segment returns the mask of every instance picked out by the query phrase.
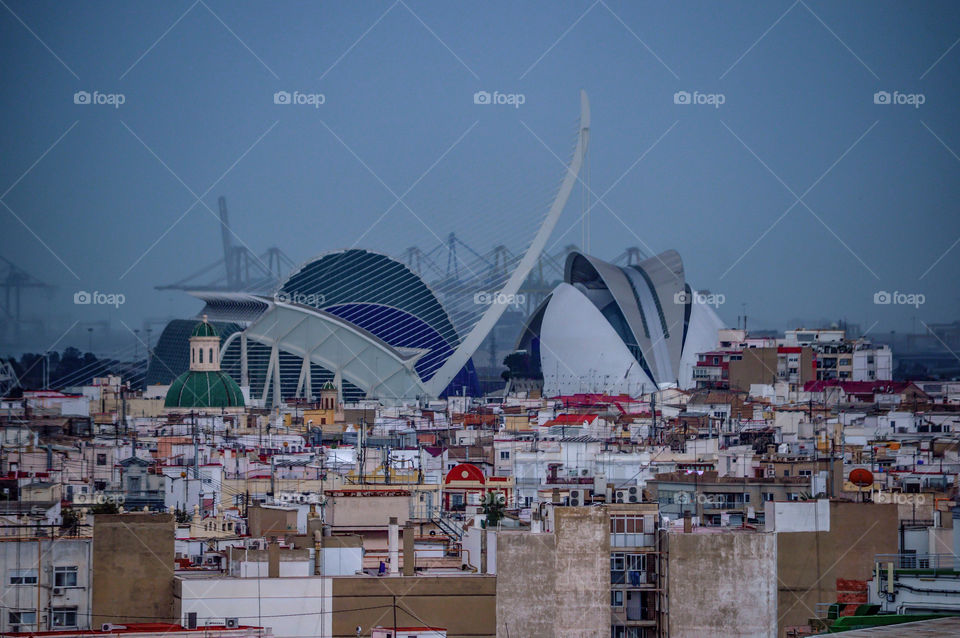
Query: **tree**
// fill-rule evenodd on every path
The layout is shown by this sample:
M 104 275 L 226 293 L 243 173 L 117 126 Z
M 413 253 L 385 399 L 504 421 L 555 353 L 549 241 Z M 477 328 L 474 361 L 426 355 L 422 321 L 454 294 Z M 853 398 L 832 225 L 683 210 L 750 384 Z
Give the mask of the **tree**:
M 497 526 L 504 516 L 505 506 L 505 496 L 501 493 L 495 493 L 491 492 L 485 496 L 482 507 L 482 511 L 486 515 L 485 524 L 485 528 L 489 529 Z
M 80 518 L 79 514 L 73 508 L 67 508 L 62 511 L 62 519 L 61 528 L 62 532 L 68 535 L 72 535 L 76 534 L 77 528 Z
M 98 503 L 91 508 L 91 513 L 95 515 L 98 514 L 115 514 L 119 513 L 119 509 L 116 503 L 110 501 L 103 503 Z

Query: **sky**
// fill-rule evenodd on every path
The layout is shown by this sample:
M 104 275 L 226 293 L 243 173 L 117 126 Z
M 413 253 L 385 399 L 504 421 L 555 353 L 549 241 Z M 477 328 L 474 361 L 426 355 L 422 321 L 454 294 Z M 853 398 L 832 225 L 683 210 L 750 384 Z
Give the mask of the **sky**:
M 192 316 L 201 304 L 181 292 L 156 290 L 222 257 L 217 197 L 226 196 L 236 243 L 260 253 L 276 245 L 297 264 L 325 252 L 355 246 L 400 255 L 411 245 L 429 251 L 453 232 L 481 253 L 500 243 L 522 251 L 553 195 L 573 146 L 581 88 L 589 94 L 592 114 L 589 165 L 549 244 L 553 253 L 583 237 L 579 216 L 590 205 L 590 253 L 609 260 L 631 245 L 650 253 L 679 249 L 691 285 L 723 296 L 717 312 L 732 326 L 745 308 L 752 327 L 789 328 L 799 321 L 848 320 L 877 335 L 960 318 L 960 216 L 956 212 L 960 179 L 960 5 L 954 2 L 527 2 L 232 2 L 205 0 L 158 3 L 3 1 L 0 14 L 3 127 L 0 132 L 0 256 L 56 288 L 24 296 L 24 315 L 66 328 L 80 321 L 62 342 L 86 346 L 83 327 L 99 321 L 136 329 L 166 318 Z M 101 303 L 74 303 L 80 291 L 102 293 Z M 476 104 L 478 90 L 511 103 Z

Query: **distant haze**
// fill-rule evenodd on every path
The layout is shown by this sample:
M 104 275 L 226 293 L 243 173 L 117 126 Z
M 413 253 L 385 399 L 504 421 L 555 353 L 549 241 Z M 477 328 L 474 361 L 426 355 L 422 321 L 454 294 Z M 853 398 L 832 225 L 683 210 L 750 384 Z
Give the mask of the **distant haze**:
M 156 3 L 64 3 L 11 1 L 0 11 L 4 123 L 0 136 L 0 255 L 57 290 L 23 292 L 23 315 L 65 328 L 75 321 L 141 328 L 146 320 L 195 314 L 202 304 L 181 292 L 155 290 L 223 257 L 216 197 L 226 195 L 236 239 L 258 253 L 277 245 L 297 263 L 327 251 L 356 245 L 399 256 L 411 245 L 428 252 L 452 231 L 480 253 L 500 244 L 522 251 L 561 177 L 572 146 L 580 88 L 587 89 L 592 107 L 589 185 L 599 203 L 590 212 L 590 252 L 610 260 L 629 246 L 679 250 L 692 285 L 725 295 L 719 314 L 733 327 L 746 304 L 751 326 L 784 328 L 798 317 L 844 319 L 881 334 L 960 318 L 960 197 L 960 5 L 954 2 L 751 3 L 421 2 L 233 3 L 215 0 Z M 583 188 L 577 188 L 551 241 L 551 253 L 582 240 Z M 77 290 L 123 295 L 123 304 L 74 304 Z M 78 326 L 62 345 L 87 346 L 86 329 Z M 496 92 L 502 103 L 474 103 L 477 91 Z M 882 292 L 908 294 L 883 303 Z

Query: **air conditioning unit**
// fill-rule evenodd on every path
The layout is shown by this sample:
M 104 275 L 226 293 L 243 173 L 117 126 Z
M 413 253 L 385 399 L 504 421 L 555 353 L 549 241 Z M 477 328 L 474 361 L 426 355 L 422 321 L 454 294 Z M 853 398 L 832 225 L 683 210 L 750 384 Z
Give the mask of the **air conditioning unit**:
M 627 490 L 621 489 L 617 489 L 619 490 L 615 490 L 614 497 L 614 503 L 627 503 L 629 498 Z
M 588 497 L 592 497 L 592 490 L 579 488 L 577 489 L 571 489 L 569 492 L 568 502 L 569 506 L 578 506 L 587 505 Z
M 108 623 L 103 623 L 101 626 L 101 631 L 106 632 L 117 630 L 127 629 L 127 625 Z
M 239 619 L 235 617 L 231 618 L 225 618 L 225 627 L 229 629 L 235 629 L 239 627 Z
M 52 595 L 55 596 L 63 596 L 64 594 L 64 588 L 62 587 L 53 587 L 52 590 Z
M 626 502 L 631 503 L 639 503 L 641 500 L 641 496 L 640 489 L 636 486 L 630 486 L 627 491 L 627 498 Z

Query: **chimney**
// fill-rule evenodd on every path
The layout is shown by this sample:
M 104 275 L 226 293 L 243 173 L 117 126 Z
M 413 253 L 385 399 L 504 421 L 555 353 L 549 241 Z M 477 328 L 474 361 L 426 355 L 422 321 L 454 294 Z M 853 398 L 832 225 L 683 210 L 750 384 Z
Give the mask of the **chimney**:
M 552 495 L 551 502 L 555 505 L 559 505 L 561 502 L 559 488 L 555 487 L 552 490 Z
M 278 542 L 271 542 L 268 547 L 268 578 L 279 578 L 280 574 L 280 547 Z
M 531 533 L 542 533 L 542 526 L 539 508 L 535 508 L 532 512 L 531 517 Z
M 388 539 L 389 573 L 392 577 L 398 574 L 398 521 L 397 517 L 389 517 Z
M 408 521 L 404 526 L 403 537 L 403 576 L 415 576 L 415 548 L 414 527 L 412 522 Z
M 480 560 L 479 571 L 482 575 L 488 573 L 488 538 L 487 534 L 491 531 L 481 527 L 478 532 L 481 534 Z
M 683 529 L 684 533 L 692 533 L 692 519 L 689 513 L 685 513 L 683 518 L 684 522 L 684 525 Z
M 323 575 L 323 565 L 322 561 L 323 547 L 323 532 L 317 529 L 314 533 L 314 574 L 319 576 Z

